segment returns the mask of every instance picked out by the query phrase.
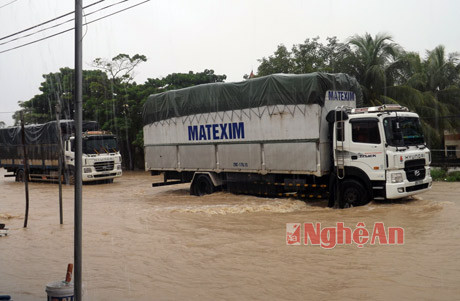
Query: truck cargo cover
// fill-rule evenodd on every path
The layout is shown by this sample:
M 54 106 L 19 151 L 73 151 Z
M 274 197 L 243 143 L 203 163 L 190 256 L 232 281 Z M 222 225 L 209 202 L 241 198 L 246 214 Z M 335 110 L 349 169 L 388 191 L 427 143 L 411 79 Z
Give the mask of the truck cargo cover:
M 25 126 L 25 139 L 26 145 L 37 144 L 54 144 L 58 143 L 58 129 L 56 125 L 56 121 L 52 121 L 44 124 L 32 125 Z M 22 137 L 20 125 L 15 127 L 12 127 L 0 129 L 0 146 L 7 146 L 22 145 Z M 60 123 L 62 136 L 69 135 L 75 132 L 74 124 L 74 120 L 61 120 Z M 98 123 L 94 121 L 83 121 L 82 127 L 83 131 L 96 130 L 98 129 Z
M 359 83 L 352 77 L 346 74 L 310 73 L 312 74 L 276 74 L 234 83 L 217 83 L 205 84 L 177 90 L 173 90 L 149 96 L 144 106 L 143 115 L 144 125 L 174 117 L 178 117 L 196 114 L 237 110 L 275 105 L 318 104 L 323 107 L 325 94 L 327 90 L 346 91 L 351 91 L 355 93 L 358 107 L 362 105 L 362 94 Z

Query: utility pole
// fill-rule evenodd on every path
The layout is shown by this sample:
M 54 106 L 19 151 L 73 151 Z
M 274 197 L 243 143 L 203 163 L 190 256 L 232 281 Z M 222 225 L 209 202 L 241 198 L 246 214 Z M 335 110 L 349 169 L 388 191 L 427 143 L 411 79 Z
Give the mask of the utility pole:
M 23 111 L 20 111 L 22 142 L 23 146 L 23 152 L 24 178 L 25 188 L 26 206 L 25 211 L 24 228 L 27 228 L 28 221 L 29 205 L 29 190 L 28 186 L 29 174 L 29 170 L 27 153 L 26 144 L 25 134 L 24 117 Z
M 82 301 L 82 0 L 75 0 L 75 99 L 74 103 L 75 111 L 74 119 L 75 123 L 75 199 L 74 222 L 74 296 L 76 301 Z
M 60 222 L 61 226 L 63 223 L 63 218 L 62 185 L 62 168 L 63 162 L 62 141 L 62 136 L 60 123 L 60 119 L 61 107 L 58 99 L 58 102 L 56 106 L 56 116 L 57 128 L 58 150 L 58 172 L 59 194 L 59 204 Z

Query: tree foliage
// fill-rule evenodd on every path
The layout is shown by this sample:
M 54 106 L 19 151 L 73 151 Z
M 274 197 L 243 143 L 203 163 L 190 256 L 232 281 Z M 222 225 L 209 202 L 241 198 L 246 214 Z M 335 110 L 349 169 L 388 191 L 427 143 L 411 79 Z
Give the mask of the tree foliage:
M 316 72 L 320 71 L 325 72 L 345 72 L 349 73 L 352 69 L 349 58 L 351 51 L 349 44 L 339 42 L 336 37 L 328 37 L 326 46 L 319 42 L 319 36 L 311 39 L 306 39 L 304 43 L 293 45 L 291 52 L 283 44 L 279 45 L 275 53 L 267 58 L 264 57 L 259 60 L 260 64 L 258 68 L 258 76 L 262 76 L 277 73 L 292 73 L 296 74 Z
M 106 72 L 110 76 L 113 81 L 118 81 L 121 83 L 128 83 L 132 81 L 134 77 L 134 70 L 140 63 L 148 61 L 145 55 L 136 54 L 132 56 L 132 57 L 126 54 L 119 54 L 110 60 L 101 58 L 97 58 L 93 60 L 93 67 L 100 69 Z

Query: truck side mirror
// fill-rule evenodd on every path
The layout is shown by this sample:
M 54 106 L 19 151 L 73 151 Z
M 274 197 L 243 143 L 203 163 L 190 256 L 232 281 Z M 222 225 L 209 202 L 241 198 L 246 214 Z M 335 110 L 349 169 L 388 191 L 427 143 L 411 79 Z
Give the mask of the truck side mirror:
M 337 121 L 341 121 L 348 120 L 348 114 L 344 111 L 335 110 L 331 110 L 326 116 L 326 120 L 330 123 L 333 123 Z

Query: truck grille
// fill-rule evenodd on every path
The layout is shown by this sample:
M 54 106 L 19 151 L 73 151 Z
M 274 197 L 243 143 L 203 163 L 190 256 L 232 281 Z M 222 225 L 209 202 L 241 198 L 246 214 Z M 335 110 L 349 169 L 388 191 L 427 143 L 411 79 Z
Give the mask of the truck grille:
M 406 178 L 411 182 L 424 179 L 426 174 L 425 167 L 425 159 L 419 159 L 415 160 L 410 160 L 405 162 L 405 167 L 404 169 L 406 173 Z
M 114 168 L 114 161 L 105 161 L 101 162 L 95 162 L 94 165 L 95 169 L 97 172 L 112 171 Z

